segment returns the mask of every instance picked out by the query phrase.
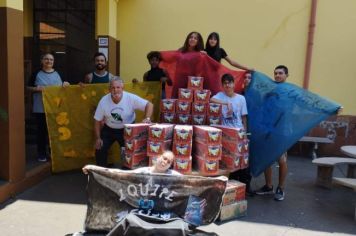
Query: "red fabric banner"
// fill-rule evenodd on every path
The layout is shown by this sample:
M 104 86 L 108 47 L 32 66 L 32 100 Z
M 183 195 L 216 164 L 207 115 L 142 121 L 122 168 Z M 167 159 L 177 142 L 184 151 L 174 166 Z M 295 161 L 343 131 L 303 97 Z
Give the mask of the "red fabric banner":
M 177 98 L 178 94 L 178 89 L 187 87 L 188 76 L 199 76 L 204 77 L 204 89 L 210 89 L 213 95 L 222 90 L 220 79 L 224 73 L 229 73 L 235 77 L 235 92 L 240 93 L 243 89 L 243 80 L 245 72 L 244 70 L 238 71 L 232 70 L 217 62 L 204 53 L 200 52 L 189 52 L 183 53 L 179 51 L 161 51 L 162 60 L 160 64 L 160 67 L 166 70 L 173 82 L 173 86 L 166 86 L 166 91 L 167 97 Z

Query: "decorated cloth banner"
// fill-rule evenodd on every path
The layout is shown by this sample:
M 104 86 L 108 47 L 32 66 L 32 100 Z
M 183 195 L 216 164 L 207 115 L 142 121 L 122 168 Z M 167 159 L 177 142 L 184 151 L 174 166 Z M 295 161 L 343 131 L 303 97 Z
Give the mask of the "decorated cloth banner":
M 336 113 L 341 106 L 334 102 L 326 99 L 292 84 L 286 82 L 282 83 L 278 83 L 272 80 L 267 76 L 258 72 L 253 72 L 253 78 L 249 86 L 245 92 L 245 97 L 247 102 L 248 114 L 248 127 L 251 134 L 250 141 L 250 167 L 253 175 L 257 176 L 261 173 L 275 161 L 295 143 L 312 128 L 330 116 Z
M 97 230 L 110 231 L 118 222 L 123 217 L 129 212 L 134 209 L 142 208 L 141 202 L 146 201 L 153 211 L 164 214 L 164 218 L 177 217 L 190 221 L 199 222 L 195 225 L 205 225 L 213 222 L 219 214 L 222 203 L 222 197 L 225 191 L 227 181 L 227 177 L 211 178 L 196 176 L 174 175 L 144 174 L 130 173 L 129 171 L 111 170 L 89 170 L 89 179 L 87 189 L 88 198 L 87 213 L 85 221 L 85 230 L 90 231 Z
M 98 102 L 103 96 L 109 92 L 108 88 L 108 84 L 89 84 L 82 88 L 76 84 L 65 88 L 59 87 L 47 87 L 43 93 L 43 101 L 45 109 L 51 150 L 52 168 L 52 172 L 60 172 L 69 170 L 82 168 L 85 164 L 94 163 L 95 158 L 94 139 L 94 115 Z M 143 98 L 148 100 L 154 104 L 154 120 L 159 121 L 159 109 L 160 95 L 161 91 L 159 82 L 145 82 L 135 84 L 129 83 L 125 85 L 124 90 L 135 94 Z M 120 161 L 119 156 L 118 145 L 116 144 L 111 148 L 109 162 Z M 141 121 L 143 118 L 143 112 L 137 111 L 136 121 Z
M 179 51 L 161 51 L 162 60 L 159 67 L 166 69 L 173 82 L 173 87 L 167 87 L 167 96 L 168 98 L 170 93 L 173 98 L 177 98 L 179 88 L 187 88 L 188 76 L 200 76 L 204 78 L 204 89 L 210 89 L 213 95 L 222 90 L 221 83 L 221 76 L 229 72 L 235 79 L 235 92 L 241 92 L 243 89 L 245 71 L 238 71 L 232 70 L 217 62 L 204 53 L 200 52 L 189 52 L 183 53 Z

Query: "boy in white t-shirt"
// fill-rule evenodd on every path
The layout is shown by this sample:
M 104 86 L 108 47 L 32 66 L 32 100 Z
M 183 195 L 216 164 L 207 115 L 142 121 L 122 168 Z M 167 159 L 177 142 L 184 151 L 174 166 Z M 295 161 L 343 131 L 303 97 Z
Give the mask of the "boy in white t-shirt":
M 245 97 L 241 95 L 234 92 L 234 77 L 230 74 L 224 74 L 221 79 L 222 86 L 223 88 L 223 92 L 219 92 L 210 99 L 211 102 L 218 103 L 223 105 L 222 112 L 223 117 L 222 118 L 222 124 L 226 126 L 240 128 L 244 128 L 246 131 L 247 125 L 247 113 L 248 115 Z
M 234 77 L 230 74 L 224 74 L 221 79 L 222 86 L 223 88 L 223 92 L 219 92 L 210 99 L 211 102 L 218 103 L 223 105 L 222 112 L 222 124 L 226 126 L 237 128 L 244 128 L 244 130 L 247 130 L 247 107 L 245 97 L 241 95 L 234 92 Z M 250 185 L 251 177 L 249 168 L 244 169 L 240 170 L 230 173 L 229 178 L 237 180 L 246 184 L 246 190 L 247 194 L 251 195 Z
M 116 141 L 120 144 L 120 147 L 124 147 L 124 140 L 123 135 L 124 125 L 134 123 L 136 118 L 135 110 L 140 110 L 145 112 L 145 119 L 141 122 L 149 123 L 153 112 L 153 104 L 146 100 L 134 94 L 123 91 L 124 85 L 122 80 L 117 77 L 115 77 L 110 83 L 109 89 L 110 93 L 102 97 L 97 107 L 94 117 L 95 121 L 94 128 L 95 132 L 96 164 L 99 166 L 107 167 L 107 157 L 108 151 L 112 144 Z M 104 121 L 104 127 L 101 126 Z

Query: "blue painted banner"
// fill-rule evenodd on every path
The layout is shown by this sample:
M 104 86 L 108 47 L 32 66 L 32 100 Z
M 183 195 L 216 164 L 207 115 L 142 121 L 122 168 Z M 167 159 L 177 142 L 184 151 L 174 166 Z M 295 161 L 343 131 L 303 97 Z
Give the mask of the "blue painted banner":
M 267 76 L 258 72 L 254 72 L 251 82 L 245 93 L 248 110 L 248 127 L 251 134 L 250 141 L 250 166 L 252 175 L 257 176 L 260 174 L 302 137 L 312 128 L 330 116 L 336 113 L 341 105 L 289 83 L 278 83 L 272 80 Z

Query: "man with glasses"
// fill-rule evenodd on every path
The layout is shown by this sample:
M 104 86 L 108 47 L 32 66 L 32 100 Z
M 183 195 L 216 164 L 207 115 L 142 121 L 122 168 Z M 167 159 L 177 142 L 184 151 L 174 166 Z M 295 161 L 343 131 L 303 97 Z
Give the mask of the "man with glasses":
M 234 92 L 234 77 L 230 74 L 224 74 L 221 79 L 222 86 L 224 91 L 218 93 L 211 98 L 210 102 L 218 103 L 223 105 L 222 112 L 223 117 L 222 118 L 222 124 L 229 127 L 242 128 L 247 129 L 247 109 L 245 97 Z
M 221 79 L 223 91 L 218 93 L 210 99 L 211 102 L 218 103 L 223 105 L 222 112 L 222 125 L 235 128 L 242 128 L 247 131 L 247 107 L 245 97 L 241 95 L 234 92 L 234 77 L 230 74 L 224 74 Z M 246 184 L 246 194 L 251 197 L 253 194 L 250 188 L 251 176 L 249 167 L 230 173 L 229 179 L 237 180 L 241 182 Z

